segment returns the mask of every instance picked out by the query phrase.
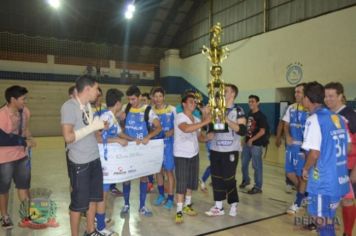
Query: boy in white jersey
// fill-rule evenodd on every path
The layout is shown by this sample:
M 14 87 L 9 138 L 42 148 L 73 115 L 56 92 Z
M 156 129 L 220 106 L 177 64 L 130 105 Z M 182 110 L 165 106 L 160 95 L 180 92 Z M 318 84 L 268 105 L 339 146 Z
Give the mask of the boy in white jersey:
M 174 127 L 174 146 L 173 151 L 175 159 L 176 186 L 177 200 L 177 211 L 175 221 L 178 224 L 183 223 L 183 213 L 192 216 L 198 215 L 197 214 L 192 207 L 192 190 L 196 190 L 198 186 L 199 162 L 199 145 L 198 141 L 207 141 L 206 137 L 200 136 L 200 129 L 210 123 L 211 119 L 210 115 L 206 114 L 203 115 L 203 121 L 192 115 L 196 107 L 195 96 L 191 94 L 187 94 L 182 99 L 183 112 L 179 113 L 175 118 Z M 184 208 L 183 205 L 183 200 L 184 202 Z

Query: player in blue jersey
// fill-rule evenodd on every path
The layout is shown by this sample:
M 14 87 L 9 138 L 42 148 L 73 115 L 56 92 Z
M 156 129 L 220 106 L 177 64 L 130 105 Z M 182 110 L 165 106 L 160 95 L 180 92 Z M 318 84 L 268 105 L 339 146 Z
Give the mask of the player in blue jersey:
M 323 106 L 324 100 L 324 87 L 320 84 L 316 82 L 310 82 L 305 85 L 304 90 L 303 105 L 310 113 L 305 126 L 304 139 L 302 148 L 308 152 L 306 161 L 302 173 L 303 179 L 307 180 L 308 204 L 308 213 L 316 219 L 313 221 L 317 223 L 319 235 L 335 235 L 335 230 L 333 222 L 337 208 L 341 199 L 349 190 L 349 179 L 346 166 L 347 156 L 347 146 L 349 138 L 343 118 L 339 115 L 334 113 Z
M 305 163 L 305 155 L 301 148 L 303 140 L 303 134 L 306 120 L 308 116 L 308 113 L 305 109 L 301 103 L 304 95 L 303 91 L 305 83 L 302 83 L 295 86 L 295 98 L 296 102 L 288 107 L 283 118 L 284 124 L 284 130 L 286 138 L 285 170 L 288 178 L 290 179 L 295 186 L 297 191 L 296 194 L 296 198 L 295 202 L 291 205 L 287 211 L 288 214 L 294 214 L 300 209 L 302 200 L 304 199 L 305 193 L 306 182 L 302 178 L 302 169 Z
M 141 144 L 146 145 L 149 141 L 151 139 L 156 136 L 161 132 L 162 128 L 159 120 L 157 116 L 151 108 L 150 106 L 144 105 L 140 102 L 140 98 L 141 92 L 137 86 L 132 85 L 127 89 L 126 93 L 129 102 L 128 106 L 130 106 L 126 115 L 125 122 L 125 127 L 123 135 L 127 140 L 131 141 L 135 141 L 137 145 Z M 141 215 L 146 216 L 152 216 L 152 212 L 147 209 L 145 205 L 146 198 L 147 192 L 147 177 L 140 177 L 140 202 L 139 211 Z M 121 211 L 121 215 L 128 214 L 130 206 L 129 201 L 131 186 L 130 181 L 123 183 L 123 188 L 125 204 Z M 148 119 L 146 122 L 146 113 Z
M 350 107 L 345 105 L 344 92 L 344 88 L 342 84 L 338 82 L 332 82 L 325 85 L 325 103 L 330 110 L 344 117 L 346 120 L 348 127 L 349 134 L 351 139 L 351 152 L 348 153 L 347 167 L 350 176 L 352 170 L 356 165 L 356 112 Z M 345 236 L 351 236 L 352 234 L 354 224 L 356 217 L 356 205 L 354 204 L 356 192 L 356 184 L 350 185 L 350 192 L 346 195 L 344 197 L 342 201 L 343 229 L 344 227 L 343 234 Z
M 152 99 L 154 104 L 153 108 L 154 112 L 158 115 L 162 127 L 162 131 L 154 138 L 160 138 L 164 139 L 164 157 L 161 172 L 156 175 L 159 195 L 155 201 L 154 200 L 154 205 L 160 205 L 165 201 L 164 208 L 169 209 L 173 208 L 174 198 L 173 188 L 174 186 L 174 166 L 173 145 L 174 125 L 175 107 L 165 104 L 164 99 L 165 93 L 162 88 L 159 87 L 152 90 Z M 167 190 L 168 194 L 167 200 L 165 197 L 164 192 L 164 182 L 163 178 L 165 172 L 168 179 L 168 186 Z
M 123 93 L 117 89 L 109 89 L 106 94 L 106 99 L 107 109 L 101 110 L 100 119 L 108 123 L 108 129 L 102 131 L 97 133 L 96 135 L 98 142 L 103 144 L 104 150 L 104 158 L 110 150 L 109 150 L 106 143 L 118 143 L 123 146 L 126 146 L 128 143 L 126 139 L 120 138 L 121 129 L 118 121 L 116 118 L 117 114 L 121 111 L 122 105 L 121 100 L 123 96 Z M 106 219 L 105 214 L 106 202 L 107 194 L 110 189 L 111 184 L 103 184 L 103 201 L 98 203 L 97 208 L 96 218 L 97 222 L 97 229 L 102 235 L 108 236 L 115 235 L 115 232 L 107 228 L 107 224 L 111 224 L 113 223 L 110 218 Z M 106 168 L 105 161 L 101 159 L 101 162 L 103 169 Z

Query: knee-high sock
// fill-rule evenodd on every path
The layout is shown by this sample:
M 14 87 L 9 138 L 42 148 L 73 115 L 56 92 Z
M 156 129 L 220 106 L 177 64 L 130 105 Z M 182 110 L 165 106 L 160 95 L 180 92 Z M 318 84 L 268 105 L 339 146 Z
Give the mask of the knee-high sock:
M 296 198 L 295 205 L 296 203 L 299 208 L 301 205 L 301 203 L 304 197 L 304 193 L 297 192 L 296 194 Z
M 153 175 L 149 175 L 151 176 L 148 176 L 148 181 L 149 183 L 153 183 L 154 179 Z
M 96 217 L 97 221 L 97 230 L 101 231 L 102 230 L 106 227 L 105 218 L 105 213 L 101 214 L 99 214 L 97 213 L 95 217 Z
M 352 235 L 352 232 L 355 219 L 356 215 L 356 206 L 354 205 L 350 206 L 345 206 L 342 208 L 342 212 L 344 225 L 344 233 L 347 235 Z
M 158 186 L 158 191 L 160 195 L 164 196 L 164 185 L 158 185 L 157 188 Z
M 129 200 L 130 196 L 131 184 L 130 182 L 128 183 L 124 183 L 123 186 L 123 193 L 124 197 L 125 205 L 130 205 Z
M 144 205 L 145 207 L 145 203 L 147 192 L 147 182 L 140 182 L 140 210 Z

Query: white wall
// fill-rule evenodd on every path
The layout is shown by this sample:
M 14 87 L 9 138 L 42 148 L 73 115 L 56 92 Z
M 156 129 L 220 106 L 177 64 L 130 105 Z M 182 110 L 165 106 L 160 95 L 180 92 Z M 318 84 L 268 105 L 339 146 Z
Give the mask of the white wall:
M 324 84 L 331 81 L 338 81 L 344 83 L 347 98 L 351 100 L 356 97 L 356 28 L 354 24 L 356 20 L 356 6 L 322 16 L 260 35 L 237 42 L 228 46 L 231 52 L 227 60 L 223 62 L 223 78 L 226 82 L 235 83 L 240 89 L 240 102 L 247 102 L 247 96 L 252 93 L 258 94 L 263 102 L 276 102 L 275 88 L 294 86 L 285 79 L 288 65 L 295 63 L 300 63 L 303 71 L 303 78 L 301 82 L 307 82 L 316 80 Z M 206 91 L 206 85 L 209 72 L 207 59 L 201 54 L 184 59 L 171 60 L 167 70 L 167 60 L 162 60 L 161 67 L 161 76 L 181 76 L 202 91 Z

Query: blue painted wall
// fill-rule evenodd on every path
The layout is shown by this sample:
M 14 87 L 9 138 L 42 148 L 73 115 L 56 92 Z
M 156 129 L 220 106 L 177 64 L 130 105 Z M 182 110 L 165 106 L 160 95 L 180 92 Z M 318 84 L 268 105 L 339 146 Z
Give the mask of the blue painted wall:
M 167 76 L 169 77 L 164 77 L 160 78 L 159 82 L 160 86 L 162 86 L 168 95 L 169 94 L 182 94 L 188 89 L 193 89 L 199 91 L 203 96 L 203 102 L 207 104 L 208 98 L 203 92 L 199 90 L 190 83 L 183 78 L 178 76 Z

